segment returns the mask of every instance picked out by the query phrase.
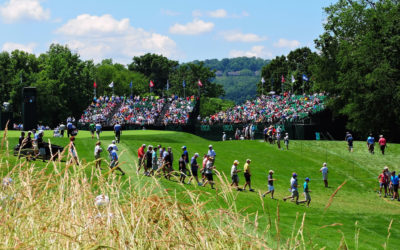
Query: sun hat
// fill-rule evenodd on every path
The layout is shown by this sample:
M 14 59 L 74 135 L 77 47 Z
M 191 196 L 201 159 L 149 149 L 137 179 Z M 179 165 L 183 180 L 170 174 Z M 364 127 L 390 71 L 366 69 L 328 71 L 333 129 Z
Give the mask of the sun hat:
M 233 160 L 235 161 L 232 163 L 236 164 L 234 163 L 239 164 L 239 161 L 238 160 Z
M 273 170 L 269 170 L 269 173 L 274 173 L 274 171 Z

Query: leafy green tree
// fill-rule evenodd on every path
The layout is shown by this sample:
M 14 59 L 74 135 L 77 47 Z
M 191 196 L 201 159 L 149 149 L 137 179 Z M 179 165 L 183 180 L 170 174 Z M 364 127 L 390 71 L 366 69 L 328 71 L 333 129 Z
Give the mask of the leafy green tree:
M 363 134 L 370 132 L 388 134 L 388 137 L 400 138 L 400 134 L 398 128 L 400 124 L 400 61 L 399 57 L 400 45 L 400 2 L 395 0 L 363 1 L 365 0 L 351 1 L 340 0 L 336 3 L 326 8 L 327 21 L 324 26 L 325 31 L 316 42 L 317 48 L 322 52 L 312 69 L 317 81 L 319 89 L 329 91 L 334 97 L 330 104 L 332 109 L 337 113 L 348 117 L 348 128 Z
M 186 85 L 185 91 L 187 96 L 195 95 L 196 96 L 200 95 L 206 97 L 219 97 L 225 94 L 222 85 L 217 84 L 211 81 L 215 78 L 215 73 L 208 68 L 204 66 L 203 61 L 198 64 L 191 63 L 180 65 L 170 76 L 170 88 L 167 94 L 177 94 L 180 96 L 184 96 L 183 81 L 185 81 Z M 200 80 L 203 86 L 201 87 L 198 86 L 198 81 Z
M 135 71 L 141 73 L 154 82 L 155 85 L 154 90 L 156 93 L 161 94 L 166 87 L 167 80 L 168 80 L 171 73 L 175 71 L 179 64 L 177 61 L 171 60 L 161 55 L 153 54 L 148 53 L 142 56 L 134 57 L 132 63 L 128 65 L 128 70 Z
M 229 108 L 234 106 L 234 102 L 229 100 L 225 100 L 218 98 L 203 98 L 201 99 L 200 108 L 200 116 L 203 117 L 209 116 L 215 114 L 221 110 L 225 110 Z

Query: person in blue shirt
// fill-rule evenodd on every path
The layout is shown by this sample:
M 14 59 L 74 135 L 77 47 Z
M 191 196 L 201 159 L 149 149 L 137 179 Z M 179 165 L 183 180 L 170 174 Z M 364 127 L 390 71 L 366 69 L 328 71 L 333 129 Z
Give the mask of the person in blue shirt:
M 114 126 L 114 128 L 115 138 L 117 143 L 120 143 L 120 136 L 122 132 L 122 128 L 120 124 L 119 123 L 118 121 Z
M 186 146 L 182 146 L 183 154 L 184 155 L 186 156 L 185 161 L 186 164 L 190 163 L 189 162 L 189 156 Z
M 300 204 L 301 203 L 307 203 L 307 206 L 308 208 L 311 201 L 310 193 L 311 191 L 310 192 L 308 184 L 310 180 L 307 176 L 307 178 L 305 178 L 305 183 L 304 181 L 303 188 L 304 192 L 305 200 L 297 202 Z
M 68 121 L 67 126 L 67 135 L 69 138 L 71 134 L 72 137 L 73 125 L 71 121 L 70 121 Z
M 349 132 L 346 136 L 346 140 L 348 144 L 348 148 L 349 152 L 353 152 L 353 138 L 351 134 Z
M 392 200 L 398 199 L 396 200 L 400 201 L 399 194 L 398 195 L 399 181 L 399 176 L 397 176 L 395 171 L 394 170 L 391 174 L 391 180 L 390 184 L 393 190 L 393 195 Z
M 98 122 L 98 124 L 97 122 L 95 126 L 96 132 L 97 140 L 100 140 L 100 135 L 102 128 L 101 124 Z
M 374 154 L 374 148 L 375 140 L 373 136 L 372 135 L 371 133 L 367 139 L 367 145 L 368 149 L 371 154 Z
M 113 148 L 110 154 L 111 158 L 110 165 L 110 169 L 114 170 L 115 169 L 121 172 L 122 175 L 125 175 L 125 172 L 123 171 L 122 170 L 118 165 L 119 164 L 117 151 L 114 149 Z

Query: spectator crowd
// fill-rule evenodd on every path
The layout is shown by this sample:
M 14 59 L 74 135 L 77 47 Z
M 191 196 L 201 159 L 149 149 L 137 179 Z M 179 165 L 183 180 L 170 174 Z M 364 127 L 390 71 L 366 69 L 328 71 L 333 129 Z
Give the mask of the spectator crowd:
M 288 121 L 292 122 L 297 120 L 306 118 L 311 114 L 324 110 L 324 101 L 326 97 L 324 94 L 302 95 L 291 95 L 286 92 L 283 96 L 275 95 L 257 97 L 255 100 L 247 101 L 243 104 L 235 106 L 224 111 L 221 111 L 209 117 L 205 117 L 202 121 L 203 124 L 209 124 L 222 123 L 226 124 L 239 123 L 249 123 L 253 122 L 260 123 L 264 122 L 273 123 Z

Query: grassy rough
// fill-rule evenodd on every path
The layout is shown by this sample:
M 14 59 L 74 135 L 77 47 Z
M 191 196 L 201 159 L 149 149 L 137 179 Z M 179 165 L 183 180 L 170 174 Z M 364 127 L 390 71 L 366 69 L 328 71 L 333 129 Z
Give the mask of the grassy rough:
M 164 131 L 124 131 L 120 146 L 120 159 L 127 176 L 120 177 L 105 170 L 101 172 L 93 170 L 93 151 L 95 142 L 87 132 L 81 131 L 75 143 L 82 163 L 80 167 L 66 166 L 65 162 L 48 163 L 34 162 L 27 163 L 12 156 L 3 148 L 0 163 L 2 177 L 10 176 L 15 180 L 14 184 L 1 190 L 1 195 L 14 198 L 3 202 L 0 212 L 2 220 L 1 235 L 10 236 L 0 244 L 1 248 L 14 247 L 93 247 L 97 246 L 155 248 L 175 247 L 184 248 L 269 248 L 336 248 L 345 246 L 351 248 L 394 248 L 400 235 L 398 219 L 399 203 L 380 198 L 376 194 L 377 185 L 376 176 L 386 164 L 392 169 L 398 170 L 400 147 L 391 143 L 384 157 L 379 154 L 369 155 L 364 142 L 355 142 L 355 152 L 351 154 L 346 151 L 344 142 L 310 141 L 292 141 L 289 151 L 279 151 L 276 147 L 257 141 L 241 141 L 211 142 L 189 134 Z M 177 161 L 182 145 L 186 145 L 191 156 L 194 152 L 206 153 L 208 144 L 212 143 L 217 153 L 216 166 L 220 174 L 216 190 L 189 185 L 184 185 L 158 178 L 149 178 L 136 174 L 136 150 L 143 143 L 156 145 L 161 144 L 172 147 Z M 275 171 L 276 198 L 281 198 L 288 195 L 289 180 L 292 172 L 298 172 L 300 185 L 306 176 L 311 178 L 312 202 L 310 208 L 267 198 L 261 198 L 259 194 L 266 190 L 266 179 L 269 168 Z M 252 183 L 257 193 L 232 191 L 229 187 L 229 173 L 233 160 L 239 160 L 241 170 L 246 158 L 252 159 Z M 108 194 L 112 201 L 107 207 L 99 209 L 94 206 L 94 198 L 99 194 Z M 323 162 L 328 162 L 330 188 L 324 189 L 319 170 Z M 3 146 L 16 144 L 18 133 L 11 130 Z M 113 138 L 112 132 L 104 132 L 101 139 L 104 148 Z M 65 146 L 68 142 L 66 138 L 51 138 L 52 143 Z M 244 178 L 240 175 L 240 180 L 243 185 Z M 345 182 L 341 189 L 336 189 Z

